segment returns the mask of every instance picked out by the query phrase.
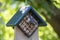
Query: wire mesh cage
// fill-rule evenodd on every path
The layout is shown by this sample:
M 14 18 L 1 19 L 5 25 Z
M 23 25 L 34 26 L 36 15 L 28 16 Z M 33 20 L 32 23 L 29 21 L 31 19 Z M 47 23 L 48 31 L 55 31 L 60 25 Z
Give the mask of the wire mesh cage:
M 38 25 L 38 23 L 35 19 L 31 14 L 27 14 L 21 21 L 19 24 L 19 26 L 24 32 L 27 36 L 31 36 L 36 29 L 37 29 Z

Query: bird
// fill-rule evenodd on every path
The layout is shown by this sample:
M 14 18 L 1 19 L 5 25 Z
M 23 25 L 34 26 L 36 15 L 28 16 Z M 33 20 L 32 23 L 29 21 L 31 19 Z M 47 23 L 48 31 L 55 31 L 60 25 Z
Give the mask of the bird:
M 30 14 L 27 18 L 27 22 L 31 23 L 31 24 L 35 25 L 35 22 L 31 15 Z

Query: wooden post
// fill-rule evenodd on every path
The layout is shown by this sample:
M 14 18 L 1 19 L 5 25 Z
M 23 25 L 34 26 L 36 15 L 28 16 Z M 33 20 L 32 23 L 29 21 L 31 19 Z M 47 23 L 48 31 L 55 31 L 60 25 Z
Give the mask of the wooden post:
M 25 36 L 23 32 L 21 32 L 21 30 L 19 28 L 15 27 L 14 29 L 14 33 L 15 37 L 14 35 L 14 40 L 38 40 L 38 30 L 36 30 L 34 34 L 29 38 Z

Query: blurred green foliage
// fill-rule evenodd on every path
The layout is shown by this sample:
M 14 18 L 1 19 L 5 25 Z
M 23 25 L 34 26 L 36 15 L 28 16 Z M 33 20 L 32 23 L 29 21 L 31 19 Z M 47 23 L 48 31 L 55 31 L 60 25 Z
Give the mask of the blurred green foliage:
M 54 31 L 52 27 L 48 22 L 46 27 L 39 27 L 39 30 L 38 28 L 39 32 L 38 32 L 39 34 L 40 40 L 60 40 L 57 35 Z
M 15 14 L 16 11 L 19 9 L 19 7 L 20 7 L 26 4 L 25 3 L 23 3 L 24 0 L 23 1 L 21 0 L 21 1 L 16 1 L 16 0 L 0 0 L 0 40 L 14 40 L 14 29 L 11 27 L 7 27 L 6 24 L 10 18 Z M 47 26 L 46 27 L 40 27 L 38 28 L 38 35 L 39 35 L 39 38 L 40 40 L 59 40 L 59 38 L 58 38 L 57 34 L 55 33 L 51 25 L 48 22 L 46 22 L 47 23 Z M 59 5 L 56 4 L 55 2 L 54 5 L 56 5 L 58 8 L 60 8 Z M 47 20 L 42 15 L 41 16 L 44 20 Z M 58 0 L 57 2 L 60 3 L 60 0 Z M 21 1 L 22 1 L 22 2 Z

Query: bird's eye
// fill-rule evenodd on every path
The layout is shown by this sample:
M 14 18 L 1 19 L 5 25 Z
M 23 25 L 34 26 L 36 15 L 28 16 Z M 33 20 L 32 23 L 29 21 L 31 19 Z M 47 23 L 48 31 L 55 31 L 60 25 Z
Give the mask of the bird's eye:
M 28 18 L 25 19 L 28 20 Z

